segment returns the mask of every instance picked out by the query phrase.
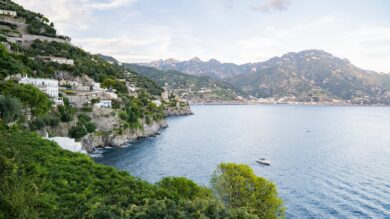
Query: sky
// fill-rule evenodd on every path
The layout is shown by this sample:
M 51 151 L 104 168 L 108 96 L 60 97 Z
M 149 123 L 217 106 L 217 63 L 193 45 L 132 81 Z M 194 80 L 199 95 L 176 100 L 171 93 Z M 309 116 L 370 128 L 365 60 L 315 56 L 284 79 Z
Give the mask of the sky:
M 112 56 L 123 62 L 147 62 L 161 59 L 174 58 L 180 60 L 185 60 L 195 57 L 205 60 L 213 58 L 223 62 L 232 62 L 238 64 L 263 61 L 290 52 L 297 52 L 308 49 L 320 49 L 342 58 L 346 58 L 359 67 L 370 70 L 390 73 L 390 0 L 384 0 L 14 0 L 26 8 L 43 14 L 53 21 L 59 33 L 71 36 L 73 44 L 93 53 L 99 53 Z

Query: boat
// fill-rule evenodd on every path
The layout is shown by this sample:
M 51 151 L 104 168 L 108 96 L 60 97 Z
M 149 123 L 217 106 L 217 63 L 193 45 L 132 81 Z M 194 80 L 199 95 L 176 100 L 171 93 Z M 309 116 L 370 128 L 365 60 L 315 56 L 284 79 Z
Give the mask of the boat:
M 259 163 L 265 165 L 272 165 L 270 164 L 272 163 L 264 158 L 260 158 L 256 161 Z

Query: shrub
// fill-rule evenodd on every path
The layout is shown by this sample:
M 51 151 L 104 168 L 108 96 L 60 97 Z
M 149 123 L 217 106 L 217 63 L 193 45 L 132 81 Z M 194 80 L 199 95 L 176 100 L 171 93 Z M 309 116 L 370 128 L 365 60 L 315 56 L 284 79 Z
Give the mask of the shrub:
M 96 124 L 91 122 L 88 122 L 84 124 L 85 127 L 88 133 L 91 133 L 95 131 L 96 129 Z
M 6 96 L 5 97 L 0 95 L 0 118 L 6 123 L 15 122 L 13 121 L 17 120 L 21 113 L 22 104 L 21 103 L 17 98 Z
M 76 126 L 72 127 L 69 131 L 69 136 L 76 139 L 77 140 L 81 139 L 83 137 L 88 133 L 86 127 L 85 129 L 84 125 L 78 123 Z

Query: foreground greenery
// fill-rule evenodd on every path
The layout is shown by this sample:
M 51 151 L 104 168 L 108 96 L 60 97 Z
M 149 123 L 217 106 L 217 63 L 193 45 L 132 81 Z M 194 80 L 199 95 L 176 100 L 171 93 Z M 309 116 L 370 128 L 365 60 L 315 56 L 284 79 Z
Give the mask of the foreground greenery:
M 97 164 L 88 156 L 63 150 L 53 142 L 43 139 L 35 134 L 15 128 L 9 128 L 3 125 L 0 128 L 0 218 L 280 218 L 284 217 L 282 201 L 277 197 L 275 186 L 270 182 L 262 178 L 255 176 L 248 166 L 232 164 L 221 164 L 215 172 L 212 182 L 212 190 L 198 185 L 184 177 L 173 177 L 165 178 L 154 185 L 107 166 Z M 237 189 L 235 193 L 232 189 Z

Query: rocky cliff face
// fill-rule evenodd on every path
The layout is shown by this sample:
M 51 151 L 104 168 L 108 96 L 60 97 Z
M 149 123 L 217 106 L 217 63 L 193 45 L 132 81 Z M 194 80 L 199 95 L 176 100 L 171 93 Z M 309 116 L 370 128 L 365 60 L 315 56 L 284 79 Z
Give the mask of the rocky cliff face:
M 96 133 L 90 134 L 84 137 L 81 141 L 83 148 L 84 149 L 89 152 L 93 152 L 95 148 L 104 147 L 106 146 L 119 147 L 125 144 L 130 141 L 138 138 L 149 137 L 157 134 L 159 130 L 168 126 L 165 120 L 158 121 L 154 121 L 149 124 L 144 123 L 142 129 L 127 129 L 120 133 L 111 133 L 103 134 L 98 132 Z

